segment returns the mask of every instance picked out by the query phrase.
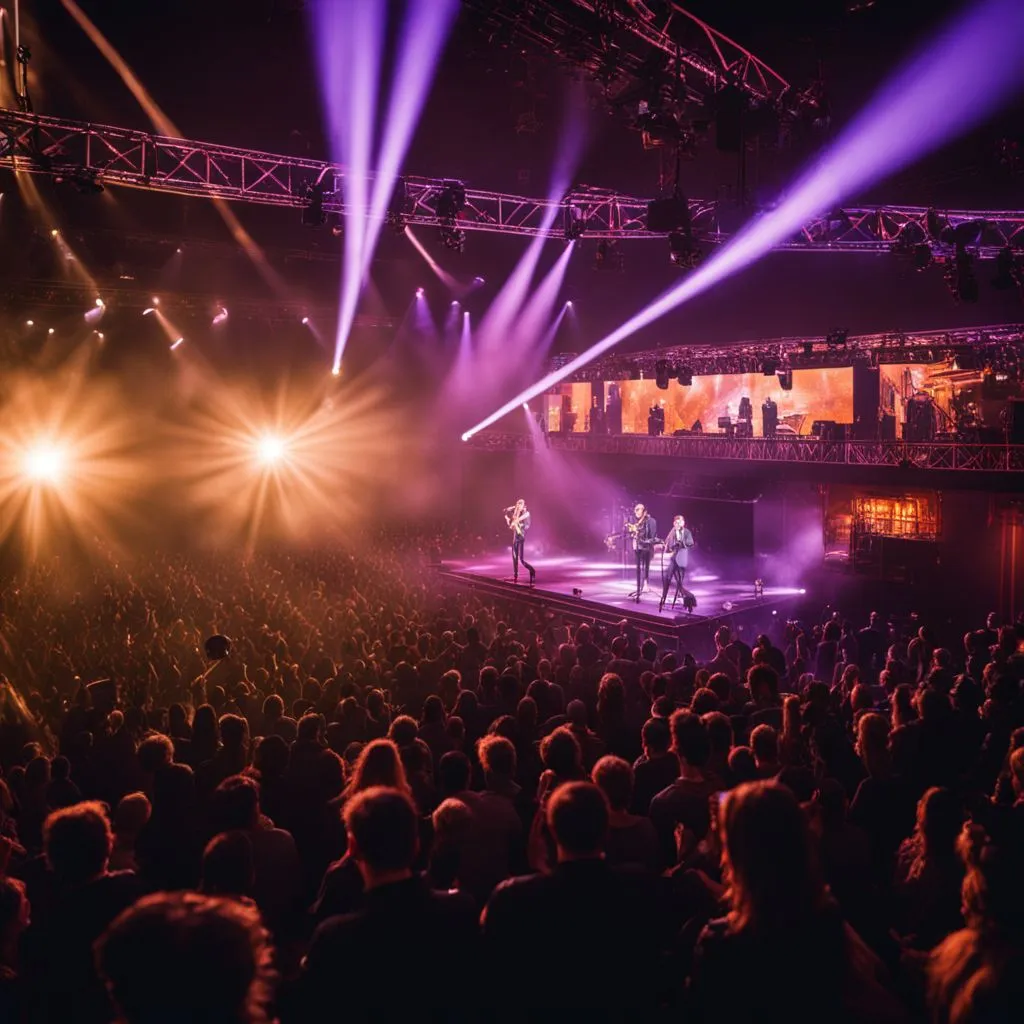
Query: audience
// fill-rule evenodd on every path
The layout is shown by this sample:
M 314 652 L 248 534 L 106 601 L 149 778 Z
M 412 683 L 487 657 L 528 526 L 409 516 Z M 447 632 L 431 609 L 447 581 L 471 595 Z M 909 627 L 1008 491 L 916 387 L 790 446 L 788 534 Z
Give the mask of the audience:
M 789 623 L 749 648 L 740 629 L 719 625 L 704 665 L 692 651 L 667 651 L 629 626 L 583 622 L 534 605 L 470 595 L 424 568 L 412 533 L 383 552 L 283 552 L 241 563 L 221 554 L 199 563 L 157 556 L 128 570 L 113 560 L 72 583 L 42 562 L 0 589 L 0 1020 L 94 1024 L 385 1018 L 389 1014 L 519 1020 L 575 1010 L 589 1018 L 706 1020 L 999 1021 L 1013 1018 L 1022 989 L 1024 802 L 1024 628 L 992 617 L 961 641 L 912 618 Z

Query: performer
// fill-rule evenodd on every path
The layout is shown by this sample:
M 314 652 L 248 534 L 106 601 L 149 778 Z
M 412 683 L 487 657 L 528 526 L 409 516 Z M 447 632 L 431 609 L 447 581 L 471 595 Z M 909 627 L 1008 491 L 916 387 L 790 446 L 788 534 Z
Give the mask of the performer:
M 519 563 L 530 572 L 530 586 L 535 585 L 535 571 L 533 566 L 526 561 L 524 550 L 526 533 L 529 529 L 531 524 L 531 516 L 524 499 L 520 498 L 515 505 L 504 509 L 507 524 L 512 531 L 513 538 L 512 553 L 514 576 L 514 582 L 518 582 Z
M 664 576 L 663 591 L 659 607 L 659 612 L 663 610 L 671 584 L 675 581 L 679 591 L 682 591 L 688 560 L 689 549 L 694 546 L 694 540 L 691 532 L 685 527 L 685 519 L 681 514 L 674 517 L 672 530 L 665 539 L 665 548 L 671 559 L 670 571 Z
M 632 536 L 636 561 L 637 577 L 637 589 L 632 595 L 639 604 L 641 595 L 645 590 L 649 590 L 649 574 L 653 545 L 657 538 L 657 528 L 655 519 L 650 516 L 642 503 L 638 503 L 634 508 L 635 522 L 625 524 L 626 531 Z

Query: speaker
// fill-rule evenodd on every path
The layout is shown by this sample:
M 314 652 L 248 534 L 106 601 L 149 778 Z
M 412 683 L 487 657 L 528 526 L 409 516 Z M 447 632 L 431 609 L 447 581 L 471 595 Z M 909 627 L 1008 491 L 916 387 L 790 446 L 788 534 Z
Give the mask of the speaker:
M 778 379 L 780 387 L 784 391 L 791 391 L 793 387 L 793 372 L 791 368 L 778 372 Z
M 735 86 L 727 86 L 716 95 L 715 139 L 716 147 L 720 152 L 737 153 L 741 152 L 743 141 L 743 123 L 746 107 L 746 96 Z
M 671 233 L 677 230 L 689 231 L 691 227 L 691 220 L 687 200 L 683 197 L 674 196 L 649 202 L 647 210 L 647 231 Z

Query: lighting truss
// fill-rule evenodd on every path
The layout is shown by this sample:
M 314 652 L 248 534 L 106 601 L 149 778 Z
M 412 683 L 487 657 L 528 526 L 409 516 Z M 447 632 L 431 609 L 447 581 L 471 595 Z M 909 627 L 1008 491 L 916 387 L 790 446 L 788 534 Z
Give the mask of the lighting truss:
M 0 109 L 0 167 L 61 178 L 84 170 L 106 185 L 301 209 L 307 205 L 309 183 L 322 179 L 325 185 L 324 212 L 344 212 L 344 168 L 323 161 L 169 137 L 133 130 L 10 110 Z M 921 207 L 842 208 L 812 222 L 778 248 L 792 251 L 887 253 L 912 249 L 916 241 L 930 246 L 940 260 L 955 251 L 948 230 L 967 223 L 978 225 L 977 240 L 969 247 L 976 256 L 993 257 L 1004 247 L 1024 247 L 1024 211 L 936 211 Z M 607 239 L 666 238 L 667 232 L 648 232 L 646 225 L 648 200 L 597 188 L 579 188 L 557 201 L 465 188 L 466 203 L 456 221 L 460 230 L 564 238 L 562 210 L 574 206 L 582 212 L 582 238 Z M 405 177 L 403 223 L 422 226 L 437 225 L 436 201 L 452 179 Z M 689 207 L 694 237 L 706 243 L 721 243 L 729 236 L 719 228 L 718 205 L 713 201 L 690 199 Z M 929 220 L 945 225 L 940 236 L 929 235 Z
M 94 287 L 76 283 L 39 280 L 7 279 L 0 288 L 0 307 L 69 309 L 77 310 L 92 304 L 99 289 L 108 307 L 141 310 L 152 304 L 153 288 L 135 288 L 101 285 Z M 333 322 L 337 309 L 322 304 L 314 305 L 294 300 L 255 299 L 198 293 L 162 292 L 169 310 L 190 312 L 204 315 L 217 306 L 229 307 L 232 318 L 252 318 L 282 323 L 297 322 L 305 315 L 325 323 Z M 359 315 L 355 322 L 357 327 L 378 328 L 394 328 L 394 318 Z
M 810 437 L 776 438 L 730 438 L 723 435 L 651 436 L 640 434 L 607 435 L 583 433 L 550 434 L 547 439 L 551 448 L 565 452 L 659 457 L 692 460 L 712 460 L 880 468 L 1003 474 L 1012 473 L 1024 480 L 1024 445 L 994 444 L 970 444 L 955 442 L 910 443 L 902 441 L 831 441 Z M 533 438 L 530 434 L 480 431 L 465 442 L 475 448 L 492 451 L 532 450 Z
M 464 0 L 465 4 L 479 13 L 493 42 L 509 44 L 524 40 L 586 71 L 610 92 L 619 92 L 630 79 L 648 79 L 660 62 L 663 79 L 679 79 L 686 97 L 699 102 L 729 85 L 739 89 L 756 103 L 769 103 L 792 115 L 798 114 L 803 98 L 795 94 L 787 80 L 739 44 L 673 2 L 646 4 L 640 0 L 615 3 L 599 0 Z
M 683 367 L 693 376 L 735 373 L 761 373 L 766 360 L 774 363 L 777 369 L 800 369 L 906 363 L 927 363 L 970 353 L 979 366 L 987 360 L 996 366 L 1007 362 L 1024 363 L 1024 324 L 1002 324 L 993 326 L 946 330 L 849 336 L 842 347 L 830 346 L 824 336 L 779 338 L 720 345 L 692 344 L 628 353 L 617 352 L 589 364 L 568 381 L 612 381 L 641 377 L 654 380 L 657 362 L 664 360 L 672 366 Z

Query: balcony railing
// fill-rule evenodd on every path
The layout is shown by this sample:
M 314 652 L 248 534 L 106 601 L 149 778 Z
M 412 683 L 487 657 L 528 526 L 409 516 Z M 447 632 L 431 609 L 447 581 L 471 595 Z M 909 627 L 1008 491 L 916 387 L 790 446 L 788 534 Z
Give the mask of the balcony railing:
M 794 463 L 970 472 L 1024 473 L 1024 445 L 1002 444 L 972 444 L 948 441 L 922 443 L 899 441 L 836 441 L 807 437 L 763 438 L 738 438 L 715 434 L 655 437 L 636 434 L 607 435 L 583 433 L 546 435 L 551 448 L 564 451 L 602 454 L 775 463 Z M 499 451 L 531 450 L 534 444 L 532 435 L 483 431 L 466 442 L 475 448 Z

